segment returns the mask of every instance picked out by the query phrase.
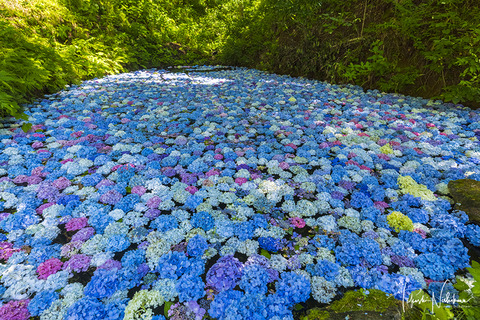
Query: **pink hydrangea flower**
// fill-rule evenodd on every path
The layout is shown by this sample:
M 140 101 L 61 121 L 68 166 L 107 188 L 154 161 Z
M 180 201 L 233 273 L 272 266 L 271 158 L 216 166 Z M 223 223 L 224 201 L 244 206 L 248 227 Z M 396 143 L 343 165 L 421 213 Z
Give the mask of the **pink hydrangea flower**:
M 284 162 L 280 162 L 282 163 L 279 163 L 279 167 L 284 170 L 286 170 L 290 167 L 288 163 Z
M 83 243 L 82 241 L 73 241 L 75 242 L 70 242 L 66 244 L 61 247 L 61 251 L 60 253 L 62 257 L 71 257 L 79 252 L 80 248 L 82 247 Z
M 81 229 L 87 226 L 88 222 L 88 218 L 84 217 L 79 217 L 81 218 L 74 218 L 69 221 L 65 226 L 66 230 L 69 231 L 73 231 Z
M 17 252 L 21 250 L 19 249 L 13 248 L 13 244 L 8 242 L 0 242 L 0 260 L 7 260 L 12 256 L 14 252 Z
M 296 217 L 294 217 L 290 220 L 292 224 L 293 225 L 297 228 L 301 228 L 305 227 L 305 222 L 302 218 Z
M 116 269 L 114 270 L 119 270 L 122 268 L 121 263 L 120 261 L 115 261 L 117 260 L 108 259 L 110 260 L 105 261 L 102 265 L 98 267 L 98 269 L 102 269 L 111 270 Z
M 80 229 L 76 234 L 72 236 L 71 241 L 74 242 L 83 242 L 91 238 L 95 233 L 95 229 L 91 227 L 85 227 L 87 228 Z
M 254 180 L 261 177 L 261 175 L 254 173 L 252 174 L 251 175 L 251 179 Z
M 38 278 L 41 280 L 43 279 L 47 279 L 49 275 L 54 274 L 60 270 L 62 269 L 63 263 L 62 261 L 56 258 L 52 258 L 48 260 L 47 260 L 39 265 L 37 269 L 37 273 L 39 274 Z
M 215 175 L 220 175 L 220 172 L 219 171 L 215 169 L 212 169 L 210 170 L 204 174 L 208 177 Z
M 53 181 L 52 185 L 57 188 L 57 189 L 62 190 L 70 186 L 71 185 L 71 181 L 64 177 L 61 177 Z
M 100 197 L 100 202 L 103 203 L 107 204 L 114 205 L 118 202 L 123 198 L 122 194 L 121 194 L 115 190 L 109 190 Z
M 376 202 L 374 202 L 374 207 L 378 209 L 383 213 L 385 210 L 385 209 L 389 207 L 389 206 L 386 202 L 380 201 Z
M 219 160 L 223 159 L 223 155 L 221 154 L 215 154 L 214 159 Z
M 412 232 L 415 232 L 421 235 L 424 240 L 427 236 L 426 231 L 418 228 L 416 228 L 412 230 L 414 231 Z
M 194 194 L 199 190 L 194 186 L 187 186 L 185 189 L 185 190 L 193 195 Z
M 36 149 L 39 148 L 43 147 L 44 144 L 42 142 L 38 141 L 37 141 L 32 144 L 32 148 Z
M 243 177 L 239 177 L 235 179 L 235 183 L 236 183 L 241 186 L 243 184 L 247 182 L 248 180 L 248 179 Z
M 12 181 L 17 184 L 19 184 L 26 183 L 28 180 L 28 176 L 26 175 L 19 175 L 12 180 Z

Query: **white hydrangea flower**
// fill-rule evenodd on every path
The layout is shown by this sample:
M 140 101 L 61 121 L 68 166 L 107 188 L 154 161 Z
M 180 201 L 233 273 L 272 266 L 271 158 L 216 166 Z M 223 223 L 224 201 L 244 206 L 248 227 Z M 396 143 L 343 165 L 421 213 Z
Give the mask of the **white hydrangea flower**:
M 280 272 L 282 272 L 286 270 L 287 264 L 287 259 L 285 259 L 282 255 L 278 254 L 272 254 L 270 258 L 270 264 L 272 268 Z
M 242 253 L 248 256 L 251 256 L 258 253 L 259 248 L 259 244 L 258 241 L 248 239 L 244 241 L 240 241 L 237 247 L 238 252 Z
M 323 277 L 312 276 L 311 281 L 311 287 L 312 297 L 317 301 L 321 303 L 330 303 L 335 296 L 337 291 L 334 282 L 328 281 Z

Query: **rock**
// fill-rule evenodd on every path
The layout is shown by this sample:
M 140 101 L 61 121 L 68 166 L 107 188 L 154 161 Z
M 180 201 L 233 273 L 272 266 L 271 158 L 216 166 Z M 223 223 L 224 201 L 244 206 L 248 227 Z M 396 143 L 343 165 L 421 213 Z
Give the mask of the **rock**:
M 470 220 L 480 222 L 480 181 L 469 179 L 461 179 L 457 180 L 453 180 L 448 183 L 448 188 L 451 196 L 454 200 L 455 204 L 455 208 L 464 211 L 468 215 Z

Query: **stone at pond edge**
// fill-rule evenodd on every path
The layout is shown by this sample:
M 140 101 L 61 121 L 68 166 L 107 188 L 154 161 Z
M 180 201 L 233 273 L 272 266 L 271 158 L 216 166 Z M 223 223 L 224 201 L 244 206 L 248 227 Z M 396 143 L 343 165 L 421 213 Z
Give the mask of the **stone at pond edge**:
M 375 320 L 379 319 L 398 320 L 402 319 L 403 307 L 405 307 L 405 317 L 411 309 L 406 302 L 403 306 L 401 301 L 397 300 L 392 296 L 386 294 L 380 290 L 372 289 L 368 290 L 368 294 L 362 289 L 359 290 L 351 290 L 345 293 L 342 299 L 335 301 L 329 306 L 322 308 L 314 308 L 307 310 L 304 315 L 299 317 L 300 320 L 342 320 L 346 319 L 353 320 Z M 404 319 L 417 319 L 407 317 Z
M 454 200 L 455 204 L 455 208 L 464 211 L 468 215 L 470 220 L 480 222 L 480 181 L 469 179 L 461 179 L 457 180 L 453 180 L 448 183 L 448 187 L 451 195 Z

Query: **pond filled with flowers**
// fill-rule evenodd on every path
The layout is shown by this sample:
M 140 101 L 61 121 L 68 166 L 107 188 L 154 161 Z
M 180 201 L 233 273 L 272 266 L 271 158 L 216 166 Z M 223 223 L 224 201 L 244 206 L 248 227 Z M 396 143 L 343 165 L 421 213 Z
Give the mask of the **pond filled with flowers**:
M 263 73 L 254 69 L 203 67 L 182 68 L 174 72 L 152 69 L 94 79 L 66 89 L 28 107 L 32 129 L 26 133 L 18 126 L 0 128 L 0 271 L 1 319 L 164 319 L 165 314 L 171 319 L 292 319 L 295 304 L 325 305 L 341 297 L 345 291 L 356 288 L 379 289 L 401 300 L 417 289 L 437 290 L 438 284 L 452 279 L 470 264 L 467 246 L 480 246 L 480 227 L 469 222 L 467 214 L 454 208 L 448 196 L 448 181 L 466 178 L 480 180 L 480 112 L 429 100 L 364 90 L 353 86 L 337 86 L 322 82 Z

